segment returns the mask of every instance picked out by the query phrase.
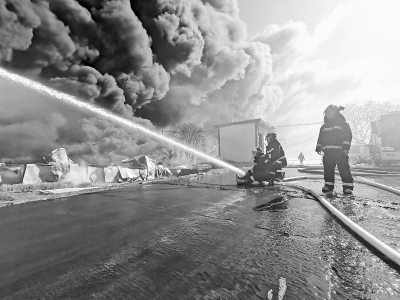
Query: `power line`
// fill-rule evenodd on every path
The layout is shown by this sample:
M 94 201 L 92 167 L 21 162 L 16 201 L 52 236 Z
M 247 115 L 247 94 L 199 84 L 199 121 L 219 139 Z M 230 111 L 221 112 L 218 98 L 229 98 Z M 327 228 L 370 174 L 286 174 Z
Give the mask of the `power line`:
M 303 140 L 303 141 L 296 144 L 292 145 L 288 147 L 285 148 L 287 149 L 293 147 L 300 144 L 313 138 L 319 135 L 319 133 L 305 140 Z
M 287 125 L 283 125 L 273 126 L 276 127 L 284 127 L 297 126 L 312 125 L 321 124 L 321 122 L 318 122 L 314 123 L 307 123 L 297 124 Z

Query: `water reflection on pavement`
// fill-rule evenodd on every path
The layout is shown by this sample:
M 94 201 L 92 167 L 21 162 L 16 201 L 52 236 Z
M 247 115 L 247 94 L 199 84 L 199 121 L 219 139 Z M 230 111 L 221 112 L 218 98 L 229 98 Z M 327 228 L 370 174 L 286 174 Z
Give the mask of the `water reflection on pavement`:
M 0 299 L 251 299 L 400 299 L 400 273 L 393 265 L 375 254 L 347 231 L 313 198 L 296 189 L 236 188 L 232 172 L 220 175 L 208 175 L 189 180 L 181 180 L 172 184 L 160 184 L 72 197 L 66 199 L 8 207 L 0 210 Z M 399 212 L 396 197 L 368 187 L 357 186 L 355 199 L 335 199 L 333 204 L 359 224 L 395 249 L 399 250 Z M 321 189 L 321 181 L 308 180 L 300 183 L 316 189 Z

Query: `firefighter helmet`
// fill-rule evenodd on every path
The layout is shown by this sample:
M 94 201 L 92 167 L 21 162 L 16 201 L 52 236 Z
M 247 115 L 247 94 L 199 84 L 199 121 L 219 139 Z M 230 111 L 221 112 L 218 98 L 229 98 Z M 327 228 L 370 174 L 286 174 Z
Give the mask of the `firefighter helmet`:
M 336 105 L 330 104 L 332 105 L 330 105 L 324 110 L 324 114 L 326 114 L 327 111 L 331 110 L 337 112 L 339 112 L 345 109 L 343 106 L 339 106 L 339 107 Z
M 252 150 L 253 155 L 259 154 L 264 152 L 263 151 L 263 150 L 259 147 L 257 147 Z

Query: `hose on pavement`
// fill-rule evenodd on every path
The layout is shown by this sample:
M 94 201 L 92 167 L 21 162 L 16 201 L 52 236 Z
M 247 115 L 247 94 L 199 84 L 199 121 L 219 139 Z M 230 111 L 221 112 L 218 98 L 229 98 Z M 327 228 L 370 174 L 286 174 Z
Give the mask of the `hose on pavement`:
M 294 181 L 306 179 L 319 179 L 324 178 L 321 176 L 301 176 L 297 177 L 288 178 L 283 180 L 282 185 L 299 189 L 310 194 L 318 200 L 319 200 L 324 207 L 334 215 L 341 221 L 351 229 L 351 230 L 365 241 L 376 249 L 389 259 L 399 266 L 400 266 L 400 253 L 396 251 L 365 230 L 361 227 L 352 221 L 328 202 L 325 197 L 320 195 L 312 189 L 293 183 L 289 183 L 290 181 Z M 395 189 L 391 187 L 369 181 L 365 179 L 355 179 L 356 182 L 380 188 L 393 193 L 400 196 L 400 190 Z

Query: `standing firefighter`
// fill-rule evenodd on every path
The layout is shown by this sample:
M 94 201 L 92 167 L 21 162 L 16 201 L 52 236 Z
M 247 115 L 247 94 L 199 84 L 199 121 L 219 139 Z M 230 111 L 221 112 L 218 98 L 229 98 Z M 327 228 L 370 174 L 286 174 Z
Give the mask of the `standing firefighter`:
M 267 143 L 268 143 L 266 147 L 266 155 L 268 155 L 271 160 L 274 167 L 275 173 L 275 179 L 282 180 L 284 179 L 285 175 L 285 174 L 282 169 L 282 168 L 287 166 L 287 161 L 285 155 L 285 153 L 281 145 L 276 138 L 276 133 L 270 132 L 269 132 L 266 137 Z
M 344 194 L 353 194 L 353 180 L 350 168 L 348 155 L 352 139 L 352 133 L 349 125 L 340 111 L 345 109 L 342 106 L 338 107 L 335 105 L 329 105 L 324 112 L 324 123 L 321 127 L 315 152 L 319 153 L 324 152 L 323 158 L 325 186 L 321 190 L 329 196 L 333 195 L 335 176 L 335 168 L 337 164 L 342 181 Z
M 298 158 L 300 161 L 301 165 L 303 165 L 303 160 L 304 162 L 305 158 L 302 152 L 300 152 L 300 156 L 299 154 Z
M 251 185 L 254 181 L 258 181 L 261 186 L 265 186 L 263 182 L 268 182 L 269 187 L 270 186 L 274 185 L 273 180 L 274 182 L 275 174 L 274 168 L 272 162 L 268 157 L 268 155 L 265 155 L 259 146 L 252 151 L 254 159 L 252 160 L 255 164 L 253 168 L 247 171 L 245 175 L 240 177 L 236 174 L 236 180 L 238 185 L 244 184 Z

